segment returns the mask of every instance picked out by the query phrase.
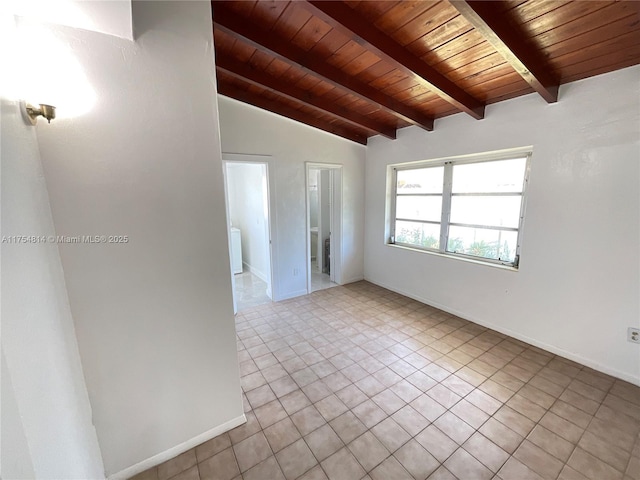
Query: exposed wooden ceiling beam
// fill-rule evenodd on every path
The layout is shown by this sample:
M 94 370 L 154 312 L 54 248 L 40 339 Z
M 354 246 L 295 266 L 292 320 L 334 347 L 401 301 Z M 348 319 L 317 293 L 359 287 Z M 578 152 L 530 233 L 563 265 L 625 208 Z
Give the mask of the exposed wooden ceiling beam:
M 319 17 L 333 28 L 350 37 L 357 36 L 356 41 L 384 60 L 396 66 L 396 68 L 418 81 L 440 97 L 474 118 L 481 120 L 484 116 L 484 104 L 467 93 L 461 88 L 417 57 L 412 54 L 401 45 L 368 22 L 363 20 L 355 11 L 340 1 L 309 1 L 299 3 L 306 8 L 315 16 Z
M 312 57 L 308 52 L 281 39 L 258 25 L 248 23 L 247 20 L 224 7 L 224 2 L 213 4 L 214 10 L 213 15 L 214 27 L 246 42 L 256 48 L 268 52 L 276 57 L 313 75 L 368 102 L 406 122 L 428 130 L 433 130 L 433 119 L 415 110 L 370 86 L 361 82 L 354 80 L 351 76 L 320 59 Z
M 511 25 L 499 16 L 494 2 L 485 1 L 451 0 L 451 3 L 458 11 L 505 59 L 522 77 L 525 81 L 549 103 L 557 102 L 559 82 L 553 75 L 551 67 L 541 54 L 534 48 L 523 41 L 524 36 Z
M 250 64 L 232 59 L 227 56 L 217 56 L 216 61 L 216 67 L 235 77 L 268 90 L 273 93 L 304 104 L 311 107 L 319 109 L 353 125 L 358 128 L 365 129 L 373 135 L 380 134 L 390 139 L 396 139 L 396 130 L 351 110 L 339 106 L 315 96 L 310 93 L 292 85 L 284 83 L 262 71 L 252 68 Z
M 363 145 L 367 145 L 367 137 L 342 127 L 325 122 L 305 113 L 275 101 L 251 93 L 235 86 L 219 81 L 218 84 L 218 93 L 237 100 L 297 121 L 344 138 Z

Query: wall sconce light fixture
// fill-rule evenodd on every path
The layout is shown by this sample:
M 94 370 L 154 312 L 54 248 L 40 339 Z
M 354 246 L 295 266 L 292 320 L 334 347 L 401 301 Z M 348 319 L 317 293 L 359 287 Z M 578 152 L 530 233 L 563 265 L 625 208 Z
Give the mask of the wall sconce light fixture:
M 27 116 L 29 120 L 32 125 L 36 125 L 38 116 L 42 116 L 47 119 L 49 124 L 55 117 L 56 107 L 51 105 L 43 104 L 39 104 L 39 108 L 27 103 L 26 102 L 25 107 Z

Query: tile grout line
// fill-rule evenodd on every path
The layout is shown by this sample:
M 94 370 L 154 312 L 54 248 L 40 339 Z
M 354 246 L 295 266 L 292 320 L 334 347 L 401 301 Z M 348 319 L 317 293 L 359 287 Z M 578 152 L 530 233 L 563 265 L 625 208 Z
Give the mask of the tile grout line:
M 500 336 L 501 340 L 500 341 L 492 345 L 492 346 L 488 348 L 483 350 L 483 353 L 474 357 L 475 356 L 471 355 L 469 356 L 473 359 L 467 362 L 468 363 L 463 363 L 459 361 L 456 362 L 460 364 L 463 366 L 451 372 L 450 370 L 447 370 L 449 374 L 446 378 L 439 382 L 435 379 L 437 383 L 429 389 L 427 391 L 421 390 L 423 389 L 417 388 L 423 393 L 421 394 L 426 394 L 426 393 L 437 385 L 441 385 L 446 388 L 455 393 L 458 393 L 441 383 L 445 380 L 462 368 L 466 367 L 470 369 L 484 377 L 485 377 L 484 381 L 479 385 L 477 386 L 473 384 L 470 384 L 475 388 L 472 390 L 464 395 L 460 395 L 461 398 L 454 404 L 449 408 L 445 410 L 442 415 L 447 412 L 463 399 L 464 399 L 471 393 L 477 389 L 481 389 L 479 387 L 485 382 L 489 379 L 491 379 L 497 372 L 502 371 L 502 369 L 513 362 L 513 361 L 521 356 L 522 352 L 526 352 L 528 350 L 532 351 L 534 353 L 538 353 L 534 349 L 527 347 L 523 349 L 520 353 L 515 355 L 509 362 L 502 367 L 497 369 L 491 376 L 485 376 L 483 373 L 479 372 L 472 367 L 469 367 L 468 365 L 486 353 L 487 353 L 495 347 L 502 343 L 506 340 L 512 340 L 510 337 L 507 336 L 501 337 Z M 562 357 L 558 357 L 557 355 L 553 355 L 544 365 L 542 365 L 538 368 L 536 372 L 533 372 L 530 378 L 525 382 L 523 384 L 518 390 L 512 393 L 510 397 L 503 402 L 498 399 L 495 399 L 502 404 L 501 405 L 500 409 L 501 408 L 507 404 L 507 402 L 511 400 L 524 386 L 529 385 L 533 388 L 538 388 L 530 383 L 532 379 L 536 377 L 543 368 L 548 367 L 549 363 L 556 359 L 561 359 L 562 362 Z M 398 355 L 393 352 L 391 352 L 390 348 L 397 345 L 402 344 L 407 340 L 427 331 L 440 325 L 448 320 L 445 316 L 445 319 L 440 321 L 440 322 L 435 324 L 430 327 L 426 328 L 418 333 L 412 336 L 403 332 L 401 332 L 408 336 L 407 337 L 406 339 L 399 341 L 394 338 L 392 338 L 395 342 L 392 346 L 388 347 L 384 347 L 383 350 L 385 350 L 394 355 L 399 359 L 401 359 L 405 361 L 406 356 L 410 355 L 410 353 L 404 356 L 402 356 Z M 577 379 L 577 376 L 587 367 L 581 366 L 580 367 L 580 368 L 576 374 L 572 377 L 570 376 L 568 377 L 572 379 L 571 380 L 558 396 L 556 396 L 554 401 L 552 405 L 548 408 L 543 407 L 540 405 L 534 402 L 532 402 L 545 410 L 545 414 L 550 411 L 550 410 L 557 402 L 564 393 L 565 392 L 570 389 L 569 388 L 569 387 L 573 381 Z M 442 354 L 439 358 L 445 357 L 446 356 L 453 351 L 457 350 L 466 344 L 470 344 L 475 347 L 475 346 L 470 343 L 484 333 L 491 330 L 485 329 L 482 332 L 477 334 L 466 342 L 463 343 L 457 346 L 448 351 L 446 354 Z M 337 392 L 343 389 L 353 385 L 357 388 L 356 382 L 351 381 L 350 377 L 346 377 L 350 380 L 350 383 L 339 390 L 335 391 L 331 388 L 328 389 L 332 391 L 331 395 L 336 395 Z M 456 329 L 450 331 L 436 340 L 437 341 L 451 334 L 456 331 L 461 329 L 470 324 L 470 322 L 466 322 L 463 326 L 459 327 Z M 599 409 L 615 384 L 615 380 L 609 387 L 605 393 L 605 397 L 599 402 L 598 410 Z M 532 422 L 534 423 L 534 427 L 530 430 L 527 436 L 523 436 L 523 441 L 529 437 L 531 432 L 536 426 L 540 424 L 540 419 L 536 422 Z M 325 360 L 322 360 L 322 361 L 311 364 L 311 365 L 305 361 L 306 367 L 304 368 L 310 368 L 314 365 L 323 361 Z M 390 386 L 384 386 L 386 387 L 383 391 L 389 390 L 392 391 L 391 388 L 392 387 L 398 383 L 399 382 L 397 382 Z M 366 324 L 366 328 L 373 329 L 377 327 L 373 327 L 359 320 L 358 323 L 364 323 L 365 326 Z M 595 412 L 594 414 L 589 414 L 588 412 L 584 412 L 592 417 L 589 423 L 590 424 L 595 416 Z M 400 375 L 400 377 L 404 380 L 408 379 L 406 378 L 414 373 L 409 374 L 404 376 Z M 380 336 L 376 336 L 370 340 L 375 340 L 380 337 L 387 334 L 382 333 Z M 378 371 L 383 370 L 381 369 L 377 370 L 376 372 L 370 373 L 369 372 L 369 371 L 365 369 L 369 375 L 367 376 L 371 376 Z M 488 419 L 483 422 L 483 426 L 491 417 L 492 419 L 495 414 L 495 411 L 494 414 L 490 415 Z M 308 342 L 306 341 L 311 340 L 316 337 L 309 338 L 303 337 L 303 341 Z M 481 424 L 480 427 L 476 429 L 477 428 L 470 427 L 473 428 L 474 432 L 479 432 L 479 429 L 483 427 L 482 426 Z M 541 365 L 536 362 L 527 358 L 524 358 L 524 360 Z M 361 360 L 359 361 L 353 361 L 353 358 L 352 360 L 352 366 L 353 364 L 358 365 Z M 342 372 L 346 367 L 347 369 L 350 365 L 346 366 L 339 370 L 336 371 L 338 372 Z M 338 354 L 332 356 L 328 358 L 321 354 L 325 359 L 326 360 L 330 361 L 329 358 L 332 358 Z M 587 427 L 583 428 L 583 430 L 581 437 L 581 439 L 585 432 L 588 427 L 588 424 Z M 429 359 L 425 359 L 430 361 L 429 365 L 433 363 L 437 365 L 436 361 L 433 361 Z M 414 435 L 409 434 L 410 438 L 414 438 L 421 432 L 418 432 L 418 434 Z M 430 425 L 434 424 L 437 419 L 433 419 L 435 420 L 429 423 L 426 428 Z M 287 342 L 288 348 L 292 348 L 290 347 L 297 345 L 295 344 L 291 345 L 291 344 Z M 299 386 L 301 385 L 296 382 L 297 385 L 301 391 L 305 387 L 301 387 Z M 406 402 L 402 399 L 404 404 L 409 406 L 411 402 Z M 494 398 L 490 393 L 485 392 L 482 390 L 480 390 L 484 393 Z M 572 421 L 563 417 L 560 417 L 569 422 L 574 423 Z M 323 379 L 327 376 L 323 377 L 318 376 L 318 380 L 323 380 Z M 289 373 L 285 368 L 285 371 L 287 371 L 289 377 L 291 377 L 291 374 L 296 372 L 293 372 Z M 393 414 L 388 415 L 384 418 L 391 418 Z M 414 322 L 413 320 L 410 325 L 407 326 L 407 328 L 411 328 L 411 326 Z M 365 351 L 369 356 L 373 356 L 372 354 L 365 350 Z M 296 352 L 295 352 L 298 358 L 302 357 L 301 356 L 301 355 Z M 367 394 L 364 394 L 369 398 L 367 399 L 372 399 L 372 397 Z M 299 334 L 299 332 L 295 331 L 291 335 Z M 261 336 L 260 338 L 264 345 L 266 345 L 266 344 L 262 338 Z M 370 428 L 367 429 L 367 431 L 371 431 L 370 430 L 375 427 L 375 425 Z M 422 373 L 422 368 L 417 368 L 416 371 L 421 371 Z M 323 337 L 326 341 L 326 338 L 323 333 L 320 333 Z M 577 443 L 574 443 L 574 449 L 577 448 Z M 389 368 L 389 364 L 385 364 L 385 368 Z M 351 408 L 348 408 L 347 412 L 348 411 L 349 411 L 353 413 Z M 412 350 L 413 353 L 417 353 L 418 348 L 417 350 Z M 361 334 L 363 330 L 358 330 L 359 334 Z M 570 363 L 574 365 L 580 365 L 573 362 Z M 465 448 L 461 446 L 463 445 L 459 445 L 458 448 Z M 553 370 L 558 372 L 559 373 L 563 373 L 559 371 L 554 369 Z M 314 348 L 317 352 L 318 347 L 314 347 Z M 509 457 L 513 457 L 513 454 L 510 454 Z M 589 384 L 587 384 L 588 386 L 593 387 L 593 386 Z M 313 402 L 312 405 L 316 405 L 314 404 L 318 402 Z M 270 350 L 270 353 L 273 354 L 273 351 Z M 393 453 L 390 453 L 390 456 L 393 456 Z M 254 362 L 255 358 L 251 357 Z M 411 380 L 407 380 L 410 384 Z M 545 390 L 540 390 L 544 393 L 547 393 L 543 391 Z M 582 409 L 578 408 L 578 410 L 582 411 Z M 451 412 L 454 416 L 456 414 L 452 412 Z M 415 368 L 410 362 L 409 363 L 413 366 L 411 367 Z M 529 418 L 525 415 L 524 416 L 525 418 Z M 283 362 L 279 362 L 279 363 L 282 367 L 281 363 Z M 464 421 L 465 420 L 461 419 L 460 420 L 464 422 Z M 505 425 L 506 428 L 510 428 L 509 427 Z M 517 365 L 515 365 L 519 367 L 517 368 L 522 368 Z M 521 441 L 519 445 L 523 444 L 522 443 Z M 514 449 L 514 454 L 517 449 L 517 447 L 515 451 Z M 399 328 L 398 331 L 402 331 Z M 261 335 L 258 332 L 257 335 Z M 280 339 L 284 338 L 284 337 L 280 337 Z M 453 347 L 452 345 L 448 344 L 448 345 Z M 549 380 L 545 378 L 545 380 L 549 381 Z M 556 383 L 552 381 L 551 381 L 551 383 Z M 326 422 L 327 425 L 330 422 Z M 580 428 L 582 428 L 578 425 L 576 425 Z M 566 465 L 565 461 L 564 463 L 563 461 L 564 465 Z M 278 398 L 278 401 L 280 397 L 275 397 Z M 430 345 L 429 343 L 428 345 L 424 345 L 426 346 Z M 599 390 L 596 386 L 595 388 Z M 380 423 L 379 421 L 376 425 Z M 317 380 L 314 380 L 314 382 L 317 381 Z M 301 343 L 303 342 L 299 342 L 297 343 Z M 287 348 L 287 347 L 283 347 L 283 348 Z M 396 374 L 399 372 L 395 372 Z M 500 422 L 503 426 L 502 422 Z M 245 320 L 248 321 L 249 319 Z M 269 382 L 266 383 L 269 384 Z M 531 420 L 530 417 L 529 420 Z M 441 466 L 443 462 L 442 461 Z M 418 309 L 414 310 L 415 311 Z M 366 337 L 366 332 L 365 335 Z M 306 439 L 305 442 L 306 444 Z M 314 456 L 315 458 L 315 453 Z
M 468 394 L 464 396 L 461 396 L 460 400 L 459 400 L 453 405 L 449 408 L 445 410 L 442 415 L 441 414 L 438 418 L 448 412 L 458 403 L 468 395 Z M 360 435 L 354 439 L 353 438 L 352 442 L 356 440 L 369 431 L 370 431 L 376 426 L 384 420 L 381 420 L 381 421 L 377 423 L 370 428 L 368 428 L 366 432 L 364 432 Z M 424 430 L 424 429 L 412 436 L 408 431 L 407 434 L 410 435 L 410 439 L 406 442 L 402 445 L 404 445 L 410 441 L 411 439 L 415 439 L 416 436 Z M 353 380 L 350 384 L 344 387 L 343 388 L 343 389 L 353 385 L 354 386 L 357 388 L 358 388 L 356 384 L 358 382 L 353 382 Z M 339 372 L 340 372 L 346 368 L 347 368 L 352 365 L 357 365 L 358 363 L 359 362 L 355 362 L 350 365 L 345 367 L 341 370 L 336 370 Z M 427 426 L 433 425 L 437 419 L 437 418 L 432 421 L 425 427 L 425 429 L 429 427 Z M 394 452 L 390 452 L 389 456 L 384 459 L 383 459 L 381 463 L 385 461 L 390 456 L 394 456 Z M 477 429 L 470 425 L 470 428 L 474 428 L 474 433 L 478 432 L 481 427 L 481 426 Z M 397 382 L 392 385 L 392 386 L 387 387 L 382 391 L 388 390 L 394 385 L 395 385 L 400 382 Z M 412 372 L 411 374 L 407 375 L 407 377 L 400 377 L 404 380 L 406 380 L 406 378 L 416 372 Z M 441 385 L 442 383 L 443 382 L 438 382 L 431 388 L 433 388 L 438 385 Z M 445 378 L 449 378 L 450 376 L 455 374 L 455 370 L 454 372 L 452 372 Z M 389 414 L 385 419 L 386 420 L 387 418 L 391 418 L 393 414 Z M 441 466 L 445 466 L 443 465 L 446 460 L 446 459 L 441 463 L 439 462 Z M 353 413 L 351 408 L 350 408 L 346 411 Z M 405 402 L 405 405 L 410 405 L 411 402 Z M 305 387 L 300 387 L 299 383 L 298 385 L 299 389 L 301 390 Z M 332 394 L 330 395 L 334 395 L 338 392 L 334 392 L 332 389 Z M 474 385 L 474 389 L 471 391 L 473 391 L 479 388 L 475 386 Z M 424 394 L 425 394 L 430 390 L 430 388 L 427 392 L 423 391 L 420 391 Z M 347 449 L 350 450 L 347 444 L 344 444 Z M 319 380 L 321 380 L 324 378 L 326 378 L 326 376 L 324 377 L 320 377 Z M 461 445 L 459 445 L 458 448 L 465 448 Z M 517 393 L 518 392 L 514 392 L 510 398 Z M 330 426 L 330 421 L 328 422 L 326 422 L 326 424 Z M 307 364 L 307 368 L 311 367 L 312 366 Z M 376 469 L 377 465 L 372 469 L 370 470 Z M 416 369 L 416 371 L 421 371 L 420 369 Z M 449 388 L 445 385 L 442 385 L 446 388 Z M 459 419 L 462 421 L 466 423 L 463 419 Z M 498 344 L 502 342 L 499 342 L 495 345 L 497 346 Z M 281 362 L 280 361 L 279 365 L 282 366 Z M 493 416 L 489 416 L 489 418 L 493 418 Z M 330 359 L 325 359 L 328 361 L 330 361 Z M 367 399 L 372 399 L 366 394 L 369 398 Z M 453 416 L 454 415 L 456 414 L 452 412 Z M 402 448 L 402 446 L 397 449 L 395 450 L 397 450 L 400 448 Z M 366 473 L 366 469 L 364 469 L 364 465 L 363 468 L 365 471 Z M 308 384 L 304 386 L 308 386 L 310 384 Z M 324 399 L 321 399 L 317 401 L 320 401 Z M 359 404 L 357 405 L 359 405 L 364 402 L 364 401 Z M 443 404 L 442 406 L 445 408 L 446 408 Z M 321 362 L 316 362 L 316 364 L 319 363 Z M 383 369 L 379 369 L 378 371 L 382 370 Z M 323 426 L 319 427 L 317 428 L 323 428 L 321 427 Z M 475 459 L 479 461 L 481 460 L 477 459 Z M 304 439 L 304 436 L 301 437 Z M 401 359 L 403 358 L 405 357 L 401 357 Z M 374 374 L 370 374 L 368 375 L 372 375 Z M 284 377 L 280 377 L 278 378 L 282 378 Z M 278 379 L 274 379 L 274 381 L 276 380 Z M 397 413 L 397 411 L 393 413 Z M 486 421 L 482 423 L 486 423 Z M 314 432 L 311 432 L 308 434 L 312 433 Z M 357 457 L 355 457 L 356 459 L 357 461 Z M 396 373 L 397 375 L 397 372 L 393 372 Z M 338 390 L 341 391 L 342 389 Z M 323 397 L 325 398 L 329 397 L 327 396 L 328 397 Z M 385 367 L 388 368 L 388 367 L 389 366 Z M 291 374 L 292 373 L 288 374 L 291 375 Z M 411 383 L 410 380 L 409 383 Z M 505 402 L 504 402 L 505 404 L 507 403 Z M 358 418 L 357 415 L 356 418 Z M 374 436 L 376 435 L 374 434 L 373 434 Z M 458 443 L 456 442 L 455 442 L 456 444 Z M 472 454 L 471 454 L 472 456 L 474 455 Z M 400 343 L 402 342 L 397 342 Z M 387 350 L 389 349 L 384 349 Z M 294 373 L 296 372 L 291 372 Z M 470 391 L 469 394 L 471 393 Z M 401 425 L 400 427 L 402 428 Z M 272 351 L 271 353 L 273 353 Z M 385 368 L 384 366 L 383 368 Z M 478 371 L 477 373 L 479 373 Z M 259 388 L 258 386 L 257 388 Z M 498 400 L 497 398 L 496 400 Z M 316 401 L 315 403 L 317 403 Z M 345 411 L 344 413 L 346 413 Z M 468 451 L 467 453 L 469 453 Z M 320 463 L 319 461 L 318 463 Z M 482 463 L 481 461 L 480 463 Z M 267 384 L 268 386 L 268 383 Z M 375 404 L 375 401 L 374 402 Z M 456 416 L 457 418 L 457 415 Z M 487 420 L 488 422 L 488 419 Z M 305 441 L 306 443 L 306 440 Z
M 463 399 L 466 395 L 465 396 L 461 396 L 460 400 L 459 400 L 453 405 L 449 408 L 445 410 L 445 412 L 441 413 L 443 414 L 438 417 L 439 418 L 446 413 L 458 403 L 459 403 L 459 401 Z M 425 427 L 425 430 L 429 425 L 433 425 L 437 419 L 437 418 L 435 419 L 429 423 L 430 424 Z M 356 387 L 357 388 L 358 388 L 356 384 L 355 386 L 355 382 L 353 382 L 343 388 L 347 388 L 347 387 L 352 385 Z M 413 436 L 410 436 L 410 440 L 411 439 L 414 439 L 415 437 L 416 436 L 423 431 L 424 429 L 422 430 L 421 431 L 421 432 L 417 432 L 419 433 Z M 448 378 L 452 375 L 454 375 L 457 370 L 453 372 L 450 372 L 450 373 L 446 378 Z M 381 422 L 376 423 L 376 425 L 372 426 L 373 427 L 367 429 L 367 431 L 369 431 L 377 425 L 382 422 L 382 419 Z M 479 431 L 479 428 L 481 428 L 481 426 L 477 429 L 476 429 L 472 426 L 469 427 L 474 428 L 474 433 Z M 441 382 L 437 382 L 432 388 L 438 385 L 440 385 L 443 383 Z M 357 438 L 361 438 L 359 437 L 365 434 L 364 433 L 367 433 L 365 432 L 363 433 L 359 436 L 354 439 L 355 440 L 351 440 L 353 441 L 357 440 Z M 338 372 L 340 372 L 346 368 L 348 368 L 348 366 L 346 367 L 345 366 L 342 370 L 338 370 Z M 446 459 L 439 465 L 444 466 L 444 461 L 445 463 Z M 511 398 L 518 392 L 514 392 L 511 396 L 510 398 Z M 384 419 L 388 418 L 390 418 L 393 416 L 391 415 L 386 415 L 388 416 Z M 478 387 L 474 386 L 474 389 L 471 391 L 478 389 Z M 386 387 L 385 390 L 387 390 L 391 388 L 391 385 L 390 387 Z M 463 445 L 459 445 L 458 448 L 465 448 L 461 446 Z M 502 342 L 498 342 L 498 343 L 493 346 L 495 346 L 500 345 L 498 344 Z M 406 377 L 400 377 L 404 380 L 406 380 Z M 333 392 L 332 390 L 332 394 L 334 395 L 338 392 Z M 347 410 L 353 413 L 351 408 Z M 391 451 L 389 456 L 393 456 L 393 452 L 392 454 Z M 409 403 L 404 402 L 407 404 L 405 405 L 410 405 L 410 401 Z M 319 380 L 323 380 L 321 379 L 325 377 L 320 377 Z M 304 388 L 305 387 L 300 387 L 300 385 L 297 386 L 301 388 L 300 389 Z M 416 371 L 421 371 L 420 369 L 416 369 Z M 428 393 L 423 391 L 422 393 L 424 394 Z M 384 462 L 388 457 L 387 457 L 382 461 Z M 345 444 L 345 445 L 347 448 L 348 450 L 348 445 Z M 445 386 L 447 385 L 442 385 L 446 388 L 449 388 Z M 462 420 L 461 418 L 460 420 L 464 422 L 463 418 Z M 445 408 L 447 408 L 444 405 L 442 406 Z M 452 412 L 453 416 L 454 415 L 456 414 Z M 357 362 L 352 363 L 355 364 L 357 364 Z M 307 367 L 310 367 L 310 365 L 307 365 Z M 397 381 L 395 384 L 394 382 L 394 385 L 398 383 Z M 493 418 L 493 416 L 488 417 L 491 418 Z M 389 350 L 385 348 L 385 350 L 386 350 L 388 351 Z M 331 360 L 327 359 L 325 359 L 329 361 Z M 487 422 L 486 421 L 484 422 L 483 423 L 483 424 Z M 488 350 L 485 351 L 485 352 L 486 353 Z M 377 371 L 381 370 L 383 369 L 380 369 Z M 410 434 L 407 432 L 409 435 L 412 435 Z M 409 441 L 405 442 L 405 445 L 407 442 Z M 446 355 L 445 353 L 443 356 Z M 396 373 L 397 375 L 397 372 L 393 372 Z M 414 371 L 412 374 L 415 373 Z M 447 380 L 445 379 L 442 381 Z M 371 399 L 371 397 L 368 398 Z M 503 403 L 506 404 L 506 402 Z M 357 415 L 356 418 L 358 418 Z M 329 424 L 329 422 L 326 423 Z M 458 443 L 456 442 L 455 442 L 456 444 Z M 476 459 L 476 460 L 480 461 L 477 459 Z M 367 471 L 366 470 L 366 469 L 363 470 Z M 372 375 L 374 374 L 369 374 Z M 411 383 L 410 380 L 409 382 Z M 427 390 L 428 391 L 431 389 Z M 361 402 L 362 403 L 365 401 Z M 357 456 L 356 459 L 357 461 Z M 441 323 L 443 323 L 442 321 Z M 399 341 L 398 343 L 400 343 Z M 460 346 L 462 346 L 461 344 Z M 272 351 L 271 353 L 273 353 Z M 392 351 L 391 353 L 393 353 Z M 402 358 L 404 358 L 403 356 Z M 514 358 L 516 358 L 515 356 Z M 319 363 L 318 361 L 317 363 Z M 294 373 L 293 371 L 292 373 Z M 291 375 L 290 373 L 289 375 Z M 408 374 L 407 376 L 409 376 Z M 489 376 L 488 378 L 490 378 Z M 471 393 L 470 391 L 469 393 Z M 497 398 L 496 400 L 498 400 Z M 395 411 L 394 413 L 396 413 Z M 320 426 L 319 428 L 321 428 Z M 312 433 L 311 431 L 310 433 Z M 362 467 L 364 468 L 364 466 Z M 374 468 L 376 468 L 375 466 Z M 281 366 L 281 363 L 280 364 Z M 388 369 L 388 366 L 387 367 Z M 457 415 L 456 416 L 457 418 Z M 487 420 L 488 422 L 488 419 Z M 374 435 L 375 437 L 375 434 Z M 524 442 L 524 439 L 523 440 Z

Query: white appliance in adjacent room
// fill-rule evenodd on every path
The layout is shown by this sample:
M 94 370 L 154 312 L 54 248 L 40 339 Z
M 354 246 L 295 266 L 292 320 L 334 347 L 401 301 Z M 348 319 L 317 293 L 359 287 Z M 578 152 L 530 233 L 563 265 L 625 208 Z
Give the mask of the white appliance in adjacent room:
M 232 264 L 232 270 L 234 274 L 241 273 L 243 272 L 242 250 L 241 239 L 241 230 L 232 226 L 230 234 L 231 242 Z

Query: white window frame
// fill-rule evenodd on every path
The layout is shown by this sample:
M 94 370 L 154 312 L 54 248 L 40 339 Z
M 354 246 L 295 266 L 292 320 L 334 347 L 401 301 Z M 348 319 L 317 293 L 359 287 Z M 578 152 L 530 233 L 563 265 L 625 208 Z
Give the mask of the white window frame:
M 477 263 L 506 266 L 515 269 L 519 269 L 521 243 L 523 230 L 527 195 L 526 194 L 529 178 L 533 148 L 529 146 L 520 148 L 476 154 L 389 165 L 390 183 L 388 218 L 389 235 L 386 244 L 418 251 L 432 253 L 450 257 L 469 260 Z M 500 230 L 517 231 L 516 251 L 513 262 L 447 251 L 447 246 L 450 226 L 497 229 L 496 227 L 455 223 L 450 222 L 451 202 L 452 196 L 465 195 L 476 196 L 485 195 L 500 196 L 515 195 L 512 193 L 490 192 L 463 194 L 452 194 L 453 169 L 454 165 L 489 162 L 512 159 L 526 157 L 526 163 L 523 182 L 519 220 L 517 228 L 511 228 L 501 227 Z M 444 166 L 444 174 L 442 196 L 442 214 L 440 222 L 439 249 L 395 242 L 397 185 L 397 171 Z M 413 219 L 405 219 L 414 222 L 437 224 L 437 222 L 420 221 Z

